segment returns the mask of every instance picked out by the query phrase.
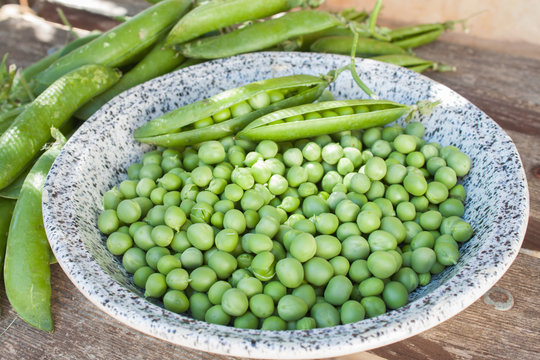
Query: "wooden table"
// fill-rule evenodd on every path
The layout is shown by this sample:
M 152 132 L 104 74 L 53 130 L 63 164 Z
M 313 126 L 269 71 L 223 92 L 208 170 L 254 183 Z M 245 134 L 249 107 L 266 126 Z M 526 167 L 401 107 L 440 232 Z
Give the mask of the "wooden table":
M 428 331 L 400 342 L 367 352 L 340 357 L 347 360 L 374 359 L 540 359 L 540 97 L 540 48 L 517 44 L 477 43 L 463 35 L 448 35 L 442 40 L 418 50 L 419 55 L 457 66 L 456 73 L 430 73 L 426 75 L 450 87 L 470 100 L 494 119 L 512 137 L 520 153 L 528 179 L 530 195 L 530 219 L 523 247 L 513 265 L 491 291 L 489 298 L 484 297 L 453 318 Z M 134 331 L 104 314 L 79 293 L 57 264 L 52 269 L 52 307 L 56 329 L 53 334 L 47 334 L 32 328 L 19 319 L 10 307 L 3 289 L 0 289 L 1 314 L 0 319 L 0 359 L 162 359 L 225 359 L 225 357 L 200 352 L 169 344 Z M 41 57 L 52 46 L 65 42 L 66 30 L 34 18 L 23 18 L 18 15 L 0 16 L 0 54 L 10 52 L 10 60 L 25 66 Z M 510 293 L 514 303 L 509 311 L 502 311 L 489 304 L 494 301 L 503 303 L 508 301 L 506 290 Z

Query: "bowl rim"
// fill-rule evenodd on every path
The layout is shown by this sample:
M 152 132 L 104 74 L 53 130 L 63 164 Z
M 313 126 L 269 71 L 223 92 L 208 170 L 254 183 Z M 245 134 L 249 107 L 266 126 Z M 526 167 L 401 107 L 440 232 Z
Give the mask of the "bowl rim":
M 290 331 L 266 332 L 259 330 L 243 330 L 191 320 L 176 329 L 174 336 L 152 325 L 155 317 L 167 311 L 142 299 L 152 314 L 152 319 L 138 313 L 141 303 L 136 300 L 127 304 L 131 311 L 123 311 L 123 303 L 114 301 L 104 302 L 100 296 L 106 293 L 102 288 L 106 283 L 110 291 L 128 296 L 133 292 L 119 285 L 94 261 L 92 270 L 102 275 L 99 279 L 92 277 L 86 268 L 78 263 L 72 248 L 66 244 L 58 231 L 62 227 L 55 223 L 55 210 L 74 211 L 69 203 L 58 204 L 50 194 L 58 191 L 54 176 L 54 170 L 50 172 L 43 190 L 43 214 L 47 237 L 62 269 L 82 294 L 101 310 L 125 324 L 148 335 L 165 340 L 174 344 L 217 354 L 259 358 L 314 358 L 344 355 L 390 344 L 418 334 L 435 326 L 459 313 L 476 301 L 496 283 L 508 269 L 516 257 L 523 241 L 529 216 L 529 196 L 525 172 L 517 150 L 510 138 L 495 122 L 472 104 L 475 110 L 481 113 L 498 127 L 502 135 L 508 139 L 508 148 L 517 156 L 520 166 L 515 180 L 524 184 L 517 212 L 520 218 L 520 226 L 516 233 L 512 234 L 513 244 L 512 252 L 505 253 L 500 258 L 495 268 L 484 269 L 484 281 L 481 286 L 471 287 L 466 295 L 453 293 L 448 287 L 438 287 L 428 295 L 437 299 L 436 303 L 422 304 L 422 297 L 397 310 L 389 312 L 375 318 L 363 320 L 360 328 L 357 323 L 322 329 L 295 331 L 293 335 Z M 260 52 L 215 60 L 190 67 L 164 76 L 187 76 L 192 72 L 218 64 L 226 67 L 228 63 L 244 58 L 264 60 L 267 56 L 288 58 L 293 57 L 310 58 L 311 56 L 348 59 L 349 57 L 329 54 Z M 394 319 L 411 320 L 407 315 L 407 310 L 423 308 L 430 314 L 439 314 L 435 316 L 427 316 L 422 326 L 385 328 L 380 332 L 385 338 L 375 344 L 368 338 L 364 337 L 358 330 L 391 323 Z M 80 128 L 85 130 L 98 123 L 114 105 L 123 101 L 135 93 L 154 84 L 156 78 L 123 93 L 106 105 Z M 69 151 L 70 146 L 78 141 L 82 131 L 78 130 L 68 142 L 53 165 L 52 169 L 60 167 L 70 159 Z M 396 72 L 411 71 L 394 65 L 386 64 L 367 59 L 356 59 L 357 68 L 373 66 L 388 67 L 390 71 Z M 314 338 L 332 338 L 332 345 L 323 347 L 302 347 L 302 340 L 307 336 Z M 469 103 L 465 98 L 443 85 L 420 74 L 409 74 L 438 87 L 446 89 L 459 98 Z M 200 334 L 193 334 L 193 328 L 203 328 L 213 330 L 213 335 L 203 334 L 206 342 L 200 343 Z M 264 332 L 269 341 L 259 341 L 254 343 L 248 339 L 253 336 L 259 336 Z M 235 334 L 223 342 L 223 335 L 214 335 L 220 333 Z M 459 296 L 460 307 L 448 306 L 456 300 Z M 281 341 L 280 350 L 276 352 L 275 341 Z M 81 250 L 84 246 L 81 240 L 79 244 Z

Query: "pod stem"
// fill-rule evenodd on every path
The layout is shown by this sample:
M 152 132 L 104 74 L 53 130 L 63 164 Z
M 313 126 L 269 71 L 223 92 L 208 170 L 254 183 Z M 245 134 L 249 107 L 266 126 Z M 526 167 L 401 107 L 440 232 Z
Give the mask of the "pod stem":
M 454 26 L 457 24 L 460 24 L 465 32 L 469 31 L 466 25 L 468 20 L 469 20 L 474 17 L 478 16 L 487 11 L 487 9 L 472 14 L 462 19 L 449 21 L 442 23 L 444 30 L 454 30 Z
M 350 56 L 351 60 L 350 64 L 348 66 L 350 72 L 354 80 L 357 84 L 370 98 L 375 99 L 380 99 L 360 78 L 356 70 L 355 59 L 356 51 L 358 44 L 359 38 L 359 34 L 352 22 L 350 27 L 353 32 L 354 36 L 353 46 L 352 47 Z
M 423 101 L 418 101 L 416 104 L 411 106 L 411 111 L 408 115 L 405 121 L 405 122 L 409 122 L 410 121 L 415 117 L 416 113 L 427 116 L 428 115 L 432 112 L 435 107 L 442 103 L 441 99 L 433 102 L 426 100 L 421 100 Z
M 382 0 L 377 0 L 371 13 L 369 18 L 368 25 L 369 31 L 370 33 L 375 39 L 383 41 L 390 41 L 391 39 L 388 35 L 384 35 L 379 33 L 376 28 L 376 24 L 378 16 L 382 8 Z

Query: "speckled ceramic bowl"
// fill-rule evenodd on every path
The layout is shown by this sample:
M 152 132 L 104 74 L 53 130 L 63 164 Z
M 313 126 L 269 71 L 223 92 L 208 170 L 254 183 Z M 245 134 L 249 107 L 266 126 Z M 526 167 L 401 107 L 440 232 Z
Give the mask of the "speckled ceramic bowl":
M 427 129 L 427 138 L 445 145 L 454 144 L 471 157 L 473 166 L 463 183 L 468 192 L 466 219 L 475 229 L 475 236 L 462 247 L 459 263 L 434 277 L 430 284 L 410 294 L 410 303 L 399 309 L 374 318 L 343 326 L 305 331 L 264 332 L 212 325 L 164 310 L 159 304 L 147 301 L 122 267 L 121 262 L 106 250 L 104 238 L 97 229 L 96 220 L 102 208 L 102 194 L 125 178 L 127 167 L 141 157 L 151 147 L 135 142 L 132 137 L 134 129 L 155 117 L 180 106 L 256 80 L 301 73 L 318 75 L 344 65 L 350 60 L 346 57 L 320 54 L 271 52 L 245 55 L 201 64 L 148 82 L 117 97 L 83 125 L 67 144 L 50 171 L 43 194 L 43 212 L 49 241 L 60 265 L 79 290 L 100 309 L 127 325 L 147 334 L 179 345 L 210 352 L 246 357 L 273 358 L 315 358 L 335 356 L 372 349 L 404 339 L 437 325 L 460 312 L 479 298 L 503 275 L 517 255 L 523 239 L 528 217 L 528 195 L 526 181 L 520 158 L 512 141 L 496 123 L 464 98 L 447 88 L 425 77 L 398 67 L 368 60 L 359 60 L 357 66 L 362 78 L 380 97 L 408 104 L 421 100 L 443 100 L 431 115 L 420 118 Z M 364 94 L 352 81 L 348 73 L 344 73 L 330 88 L 338 99 L 365 98 Z

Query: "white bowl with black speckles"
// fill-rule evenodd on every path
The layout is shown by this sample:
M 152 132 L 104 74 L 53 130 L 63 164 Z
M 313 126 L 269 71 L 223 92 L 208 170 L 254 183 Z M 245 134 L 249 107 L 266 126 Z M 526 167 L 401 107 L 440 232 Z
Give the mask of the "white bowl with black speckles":
M 430 284 L 410 294 L 410 302 L 400 309 L 353 324 L 306 331 L 267 332 L 212 325 L 167 311 L 158 304 L 146 300 L 123 268 L 119 259 L 107 251 L 104 238 L 96 226 L 97 217 L 102 210 L 102 194 L 126 178 L 127 167 L 141 158 L 142 154 L 152 148 L 134 141 L 132 135 L 136 128 L 155 117 L 180 106 L 256 80 L 301 73 L 318 75 L 347 64 L 349 59 L 343 56 L 303 53 L 286 53 L 271 52 L 251 54 L 204 63 L 155 79 L 122 94 L 106 105 L 71 137 L 50 171 L 43 193 L 43 211 L 47 235 L 56 258 L 70 279 L 87 298 L 106 313 L 134 329 L 172 343 L 204 351 L 237 356 L 263 358 L 315 358 L 335 356 L 368 350 L 398 341 L 422 332 L 452 317 L 480 298 L 507 270 L 517 255 L 525 233 L 529 210 L 528 190 L 523 168 L 517 150 L 508 135 L 484 113 L 455 92 L 423 76 L 398 67 L 368 60 L 358 60 L 357 69 L 365 83 L 381 97 L 406 104 L 412 104 L 419 100 L 443 100 L 431 115 L 420 117 L 427 130 L 426 138 L 444 145 L 456 145 L 472 159 L 472 169 L 462 182 L 468 193 L 465 217 L 475 229 L 475 236 L 462 247 L 459 263 L 434 277 Z M 344 73 L 330 88 L 338 99 L 365 98 L 365 94 L 354 84 L 348 73 Z

